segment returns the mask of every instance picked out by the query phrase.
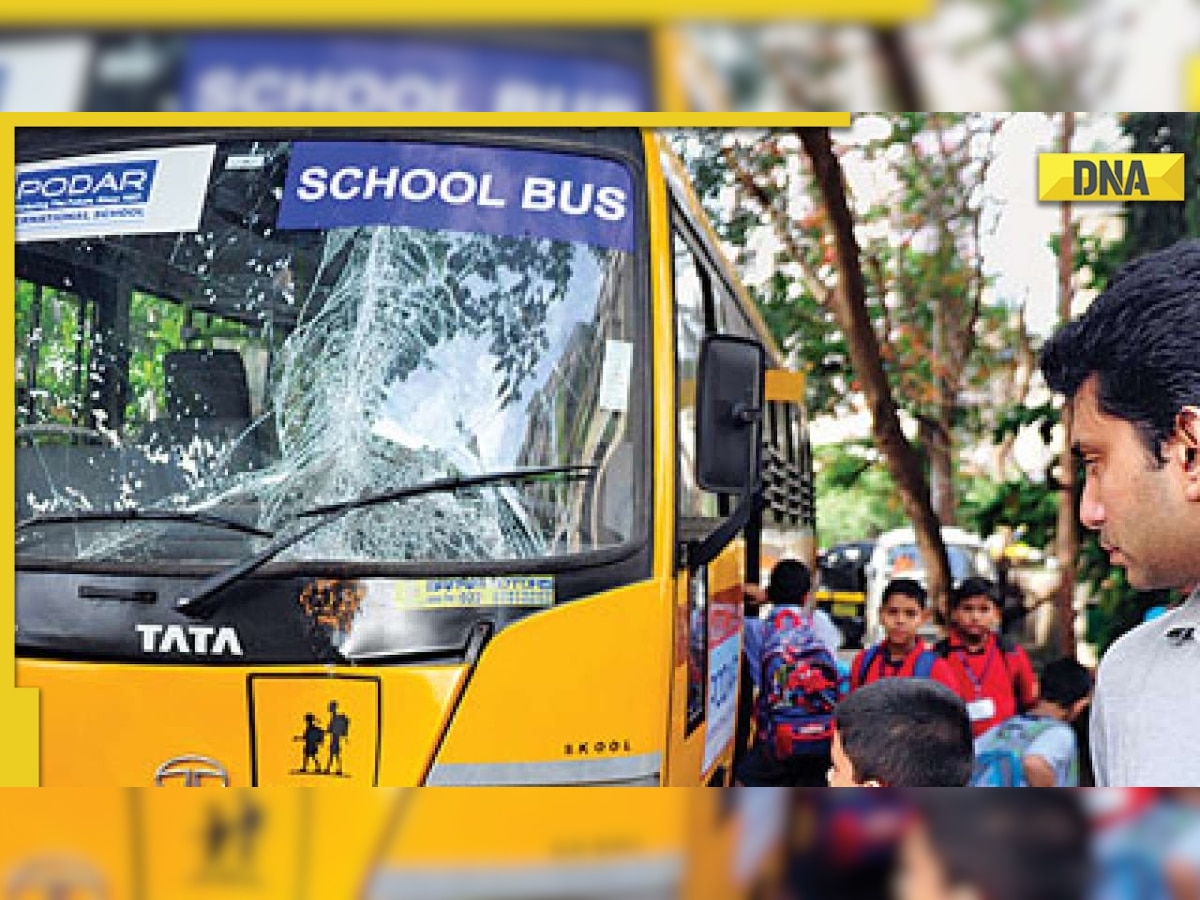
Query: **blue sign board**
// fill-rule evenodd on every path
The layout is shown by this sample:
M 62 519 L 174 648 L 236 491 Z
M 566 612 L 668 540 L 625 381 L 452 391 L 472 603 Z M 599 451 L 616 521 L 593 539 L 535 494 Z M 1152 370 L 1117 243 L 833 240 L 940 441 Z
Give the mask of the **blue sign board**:
M 374 225 L 393 225 L 525 237 L 542 237 L 633 252 L 633 186 L 628 170 L 618 162 L 579 155 L 493 147 L 396 142 L 299 142 L 293 145 L 277 224 L 280 229 L 320 229 Z
M 644 111 L 654 109 L 654 93 L 646 75 L 634 61 L 526 48 L 516 49 L 446 39 L 432 40 L 409 36 L 214 34 L 189 38 L 185 43 L 180 102 L 183 111 L 470 112 L 584 112 Z

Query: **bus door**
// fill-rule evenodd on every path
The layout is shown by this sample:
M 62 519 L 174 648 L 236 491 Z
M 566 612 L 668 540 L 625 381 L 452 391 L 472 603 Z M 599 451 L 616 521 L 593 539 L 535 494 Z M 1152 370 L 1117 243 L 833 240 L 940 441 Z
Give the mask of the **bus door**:
M 731 296 L 683 205 L 672 205 L 671 248 L 675 331 L 677 468 L 676 525 L 677 559 L 675 609 L 675 660 L 668 772 L 669 781 L 724 785 L 732 783 L 732 765 L 738 718 L 739 677 L 742 651 L 742 586 L 746 576 L 745 545 L 732 538 L 710 558 L 696 560 L 697 547 L 709 540 L 735 513 L 749 511 L 749 502 L 735 495 L 706 490 L 697 474 L 698 461 L 705 451 L 700 429 L 697 385 L 707 380 L 702 368 L 706 337 L 719 334 L 730 335 L 719 309 L 721 298 Z M 756 479 L 754 471 L 741 472 L 748 485 Z M 745 344 L 760 348 L 759 342 L 747 339 Z

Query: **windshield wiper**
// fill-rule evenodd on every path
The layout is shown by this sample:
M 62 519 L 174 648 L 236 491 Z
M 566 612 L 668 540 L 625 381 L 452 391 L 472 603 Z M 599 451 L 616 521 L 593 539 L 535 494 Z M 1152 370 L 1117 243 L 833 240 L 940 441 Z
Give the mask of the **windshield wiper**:
M 563 465 L 499 471 L 476 476 L 442 478 L 402 488 L 311 508 L 297 514 L 296 518 L 318 518 L 315 522 L 275 540 L 257 554 L 202 582 L 190 596 L 181 596 L 176 603 L 176 609 L 189 615 L 203 616 L 212 610 L 214 597 L 230 585 L 246 577 L 295 544 L 352 511 L 435 493 L 452 492 L 473 487 L 504 482 L 520 483 L 550 480 L 550 476 L 565 476 L 571 478 L 583 478 L 591 475 L 596 467 L 592 465 Z
M 274 538 L 274 532 L 264 530 L 240 521 L 208 513 L 184 510 L 131 509 L 104 511 L 79 511 L 38 515 L 19 521 L 15 527 L 16 532 L 46 525 L 71 524 L 86 522 L 131 522 L 150 521 L 185 522 L 221 528 L 258 537 Z

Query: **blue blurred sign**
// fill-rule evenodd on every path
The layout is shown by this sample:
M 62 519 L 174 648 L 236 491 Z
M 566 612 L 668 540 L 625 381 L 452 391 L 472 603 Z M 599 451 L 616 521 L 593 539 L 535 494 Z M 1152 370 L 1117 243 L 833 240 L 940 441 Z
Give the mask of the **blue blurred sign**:
M 186 111 L 467 112 L 575 112 L 642 111 L 654 108 L 652 85 L 635 63 L 555 53 L 403 37 L 344 37 L 248 34 L 198 36 L 186 42 L 181 91 L 181 108 Z

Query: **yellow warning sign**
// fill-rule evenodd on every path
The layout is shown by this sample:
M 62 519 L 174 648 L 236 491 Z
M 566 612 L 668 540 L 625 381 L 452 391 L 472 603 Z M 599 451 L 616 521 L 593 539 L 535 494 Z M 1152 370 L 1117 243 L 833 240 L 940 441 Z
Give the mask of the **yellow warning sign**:
M 381 690 L 378 678 L 365 676 L 282 675 L 252 675 L 250 682 L 253 753 L 252 769 L 254 786 L 374 786 L 378 780 Z
M 311 827 L 310 792 L 237 790 L 229 791 L 140 791 L 133 798 L 139 809 L 139 827 L 135 839 L 147 896 L 187 900 L 194 897 L 248 898 L 300 896 L 300 882 L 307 876 L 302 850 Z

